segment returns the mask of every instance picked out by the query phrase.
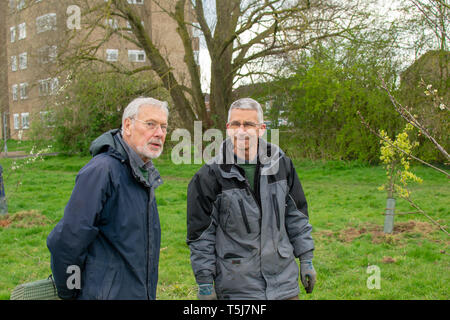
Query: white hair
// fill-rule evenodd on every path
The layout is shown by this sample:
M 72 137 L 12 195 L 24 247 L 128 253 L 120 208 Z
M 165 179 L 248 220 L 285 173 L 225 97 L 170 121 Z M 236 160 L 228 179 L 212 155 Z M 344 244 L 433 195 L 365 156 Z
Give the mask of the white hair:
M 167 116 L 169 116 L 168 103 L 165 101 L 161 101 L 153 98 L 147 97 L 139 97 L 130 102 L 123 112 L 122 121 L 122 128 L 124 125 L 124 123 L 127 118 L 131 118 L 132 119 L 138 115 L 141 106 L 146 105 L 154 106 L 160 108 L 166 112 Z
M 230 107 L 228 113 L 228 120 L 226 121 L 230 121 L 231 113 L 233 109 L 256 110 L 257 112 L 259 124 L 263 122 L 263 111 L 261 105 L 255 100 L 251 98 L 242 98 L 233 102 Z

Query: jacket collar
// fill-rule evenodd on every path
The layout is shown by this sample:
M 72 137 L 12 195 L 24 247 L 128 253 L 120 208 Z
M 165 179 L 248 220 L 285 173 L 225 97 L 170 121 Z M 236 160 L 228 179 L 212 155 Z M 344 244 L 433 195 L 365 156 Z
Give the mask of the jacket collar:
M 163 182 L 158 171 L 151 160 L 145 163 L 140 157 L 124 140 L 120 132 L 115 137 L 118 141 L 127 154 L 128 161 L 132 170 L 134 177 L 139 181 L 148 187 L 156 188 L 163 183 Z M 149 172 L 149 176 L 148 181 L 144 176 L 141 170 L 146 170 Z
M 163 183 L 159 173 L 151 161 L 144 163 L 143 161 L 129 145 L 123 140 L 120 129 L 113 129 L 103 134 L 93 141 L 90 148 L 90 152 L 93 157 L 101 153 L 105 153 L 120 160 L 122 163 L 127 162 L 131 169 L 132 173 L 136 180 L 142 183 L 146 186 L 155 188 Z M 149 171 L 149 180 L 145 179 L 140 168 L 144 169 Z
M 260 175 L 275 175 L 278 171 L 280 158 L 284 156 L 284 152 L 277 146 L 269 143 L 263 139 L 259 137 L 258 142 L 257 165 L 260 166 Z M 210 161 L 211 163 L 215 163 L 219 166 L 221 175 L 225 178 L 236 178 L 241 181 L 245 181 L 245 179 L 238 169 L 238 162 L 236 161 L 236 157 L 234 153 L 234 148 L 230 138 L 228 138 L 221 144 L 221 153 Z

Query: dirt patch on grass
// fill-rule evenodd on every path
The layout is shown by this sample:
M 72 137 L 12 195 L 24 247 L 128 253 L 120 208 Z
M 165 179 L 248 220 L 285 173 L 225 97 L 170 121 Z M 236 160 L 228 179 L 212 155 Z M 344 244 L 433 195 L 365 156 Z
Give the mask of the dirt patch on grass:
M 0 228 L 5 228 L 9 226 L 11 222 L 9 219 L 9 216 L 5 215 L 4 217 L 0 218 Z
M 372 243 L 381 243 L 385 242 L 390 243 L 395 243 L 406 235 L 414 234 L 420 237 L 426 237 L 429 233 L 440 230 L 435 226 L 429 222 L 415 221 L 411 220 L 406 222 L 395 222 L 393 234 L 388 234 L 384 233 L 382 225 L 377 225 L 369 223 L 363 224 L 357 227 L 349 227 L 338 232 L 334 232 L 329 230 L 323 230 L 318 232 L 318 236 L 335 237 L 342 242 L 351 242 L 360 237 L 367 234 L 371 234 Z
M 10 227 L 23 228 L 31 228 L 37 226 L 44 226 L 53 222 L 45 216 L 34 210 L 30 211 L 23 211 L 19 212 L 9 215 L 5 215 L 0 221 L 0 227 L 6 228 Z
M 384 263 L 393 263 L 397 262 L 397 259 L 393 258 L 389 256 L 384 256 L 381 262 Z

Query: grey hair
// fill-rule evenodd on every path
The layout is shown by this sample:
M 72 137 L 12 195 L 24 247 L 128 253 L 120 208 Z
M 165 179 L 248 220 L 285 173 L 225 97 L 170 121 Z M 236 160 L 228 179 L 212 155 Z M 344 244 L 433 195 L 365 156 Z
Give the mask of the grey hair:
M 167 116 L 169 116 L 168 103 L 165 101 L 161 101 L 153 98 L 147 97 L 139 97 L 130 102 L 123 112 L 122 121 L 122 128 L 127 117 L 132 119 L 138 115 L 141 106 L 146 105 L 154 106 L 160 108 L 166 112 Z
M 263 111 L 261 105 L 255 100 L 251 98 L 242 98 L 233 102 L 230 107 L 228 113 L 228 120 L 226 121 L 230 121 L 231 113 L 233 109 L 256 110 L 257 112 L 259 124 L 263 122 Z

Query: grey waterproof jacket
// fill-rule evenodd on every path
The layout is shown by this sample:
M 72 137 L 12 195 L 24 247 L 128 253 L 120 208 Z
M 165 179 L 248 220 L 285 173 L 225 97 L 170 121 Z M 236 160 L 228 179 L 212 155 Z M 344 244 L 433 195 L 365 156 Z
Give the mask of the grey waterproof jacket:
M 309 223 L 307 205 L 303 190 L 292 162 L 278 147 L 260 138 L 254 192 L 250 187 L 244 172 L 236 162 L 231 142 L 228 138 L 222 145 L 221 153 L 209 163 L 204 165 L 195 175 L 188 186 L 187 211 L 187 240 L 191 253 L 191 264 L 197 283 L 214 283 L 218 299 L 287 299 L 299 294 L 299 271 L 296 257 L 303 259 L 313 259 L 314 244 L 311 235 L 312 227 Z

